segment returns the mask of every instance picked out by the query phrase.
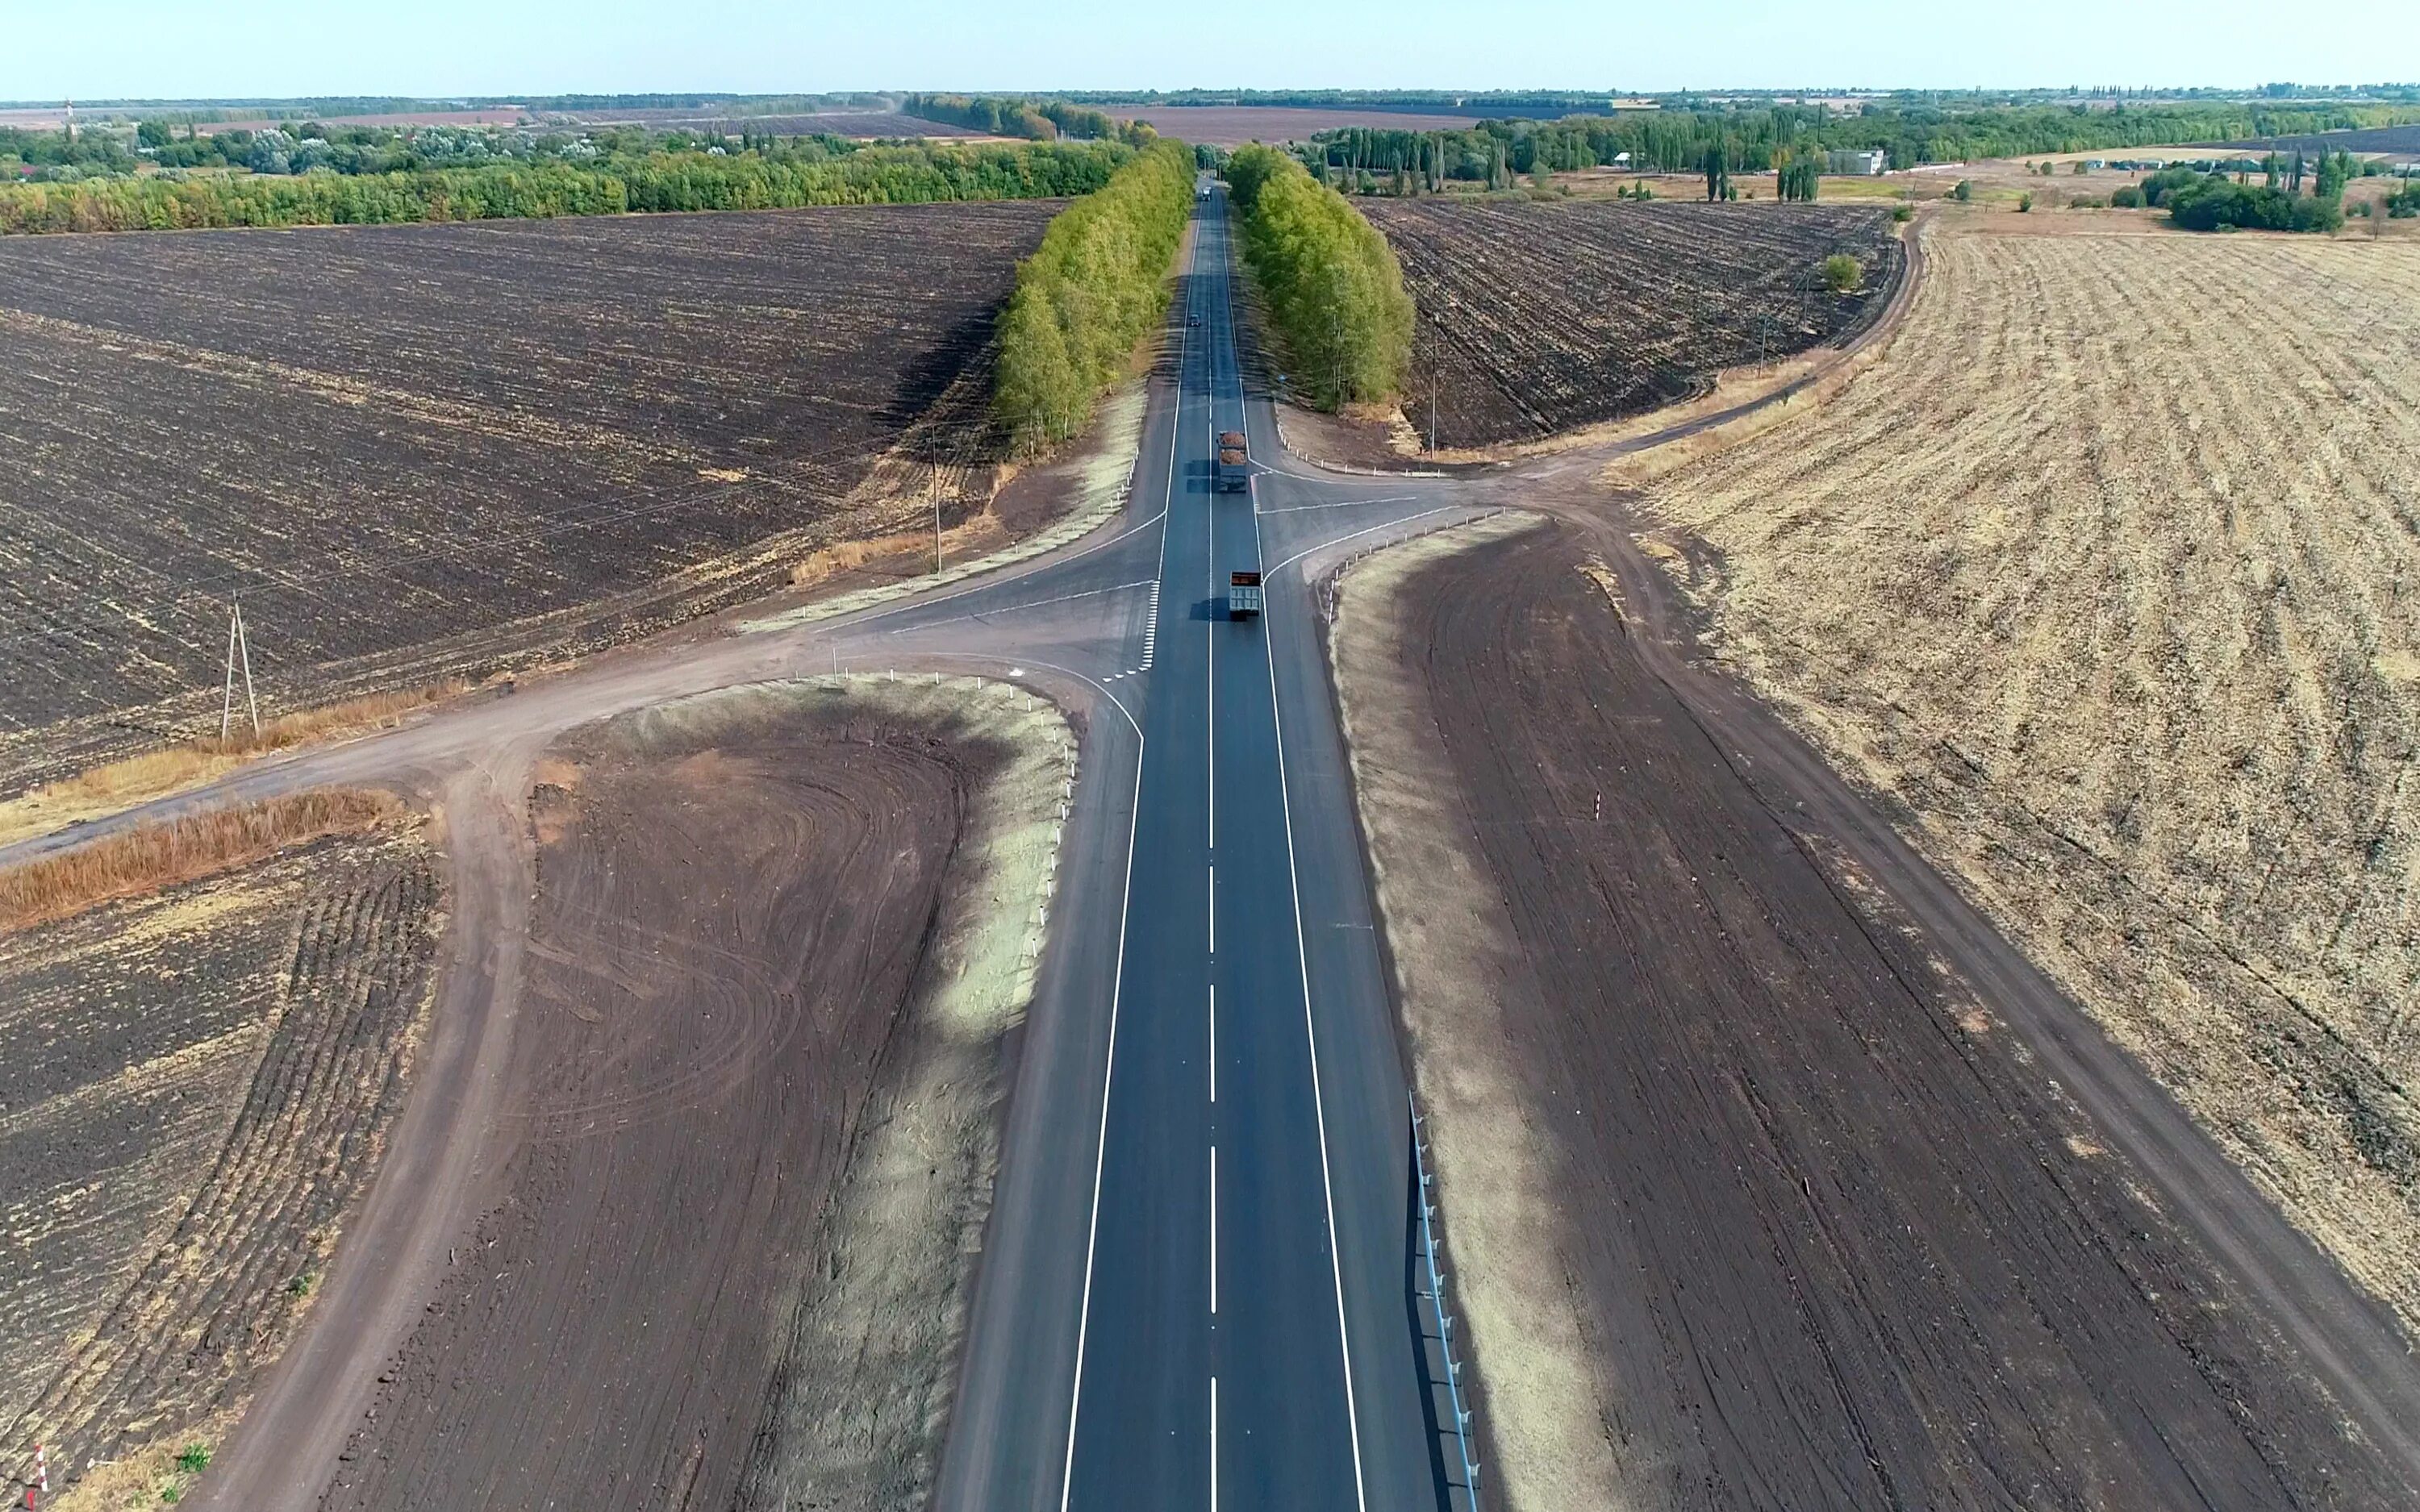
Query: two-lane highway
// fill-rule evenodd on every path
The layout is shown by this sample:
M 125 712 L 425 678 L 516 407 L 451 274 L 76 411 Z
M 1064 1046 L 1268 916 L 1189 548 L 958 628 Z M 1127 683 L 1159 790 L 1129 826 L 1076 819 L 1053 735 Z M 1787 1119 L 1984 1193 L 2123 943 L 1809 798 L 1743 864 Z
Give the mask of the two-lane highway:
M 1428 1507 L 1441 1500 L 1418 1338 L 1408 1304 L 1404 1085 L 1338 740 L 1299 570 L 1306 548 L 1454 511 L 1394 480 L 1308 479 L 1261 471 L 1249 492 L 1214 491 L 1215 437 L 1247 429 L 1258 456 L 1277 455 L 1266 404 L 1247 399 L 1237 355 L 1227 208 L 1216 190 L 1202 204 L 1173 329 L 1174 362 L 1154 409 L 1134 501 L 1157 528 L 1074 577 L 1040 575 L 1003 591 L 996 618 L 1114 579 L 1134 585 L 1133 552 L 1156 547 L 1150 667 L 1115 686 L 1139 736 L 1119 897 L 1091 925 L 1115 933 L 1107 961 L 1051 981 L 1034 1016 L 1055 1033 L 1020 1077 L 995 1227 L 988 1240 L 940 1500 L 960 1508 Z M 1225 590 L 1237 569 L 1263 569 L 1270 579 L 1263 619 L 1230 621 Z M 1081 1232 L 1068 1236 L 1068 1184 L 1083 1187 Z

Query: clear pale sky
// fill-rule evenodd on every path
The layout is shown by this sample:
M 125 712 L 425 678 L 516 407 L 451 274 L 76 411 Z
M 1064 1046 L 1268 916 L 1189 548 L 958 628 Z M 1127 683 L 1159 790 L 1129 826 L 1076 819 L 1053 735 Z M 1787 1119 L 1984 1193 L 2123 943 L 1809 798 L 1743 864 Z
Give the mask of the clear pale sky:
M 0 99 L 537 94 L 579 92 L 1258 87 L 1617 88 L 1859 86 L 2250 85 L 2264 82 L 2347 83 L 2420 77 L 2420 35 L 2410 0 L 2346 0 L 2297 12 L 2226 0 L 2048 0 L 2022 5 L 1900 0 L 1814 7 L 1802 0 L 1700 0 L 1689 6 L 1581 0 L 1390 0 L 1390 4 L 1252 0 L 1198 8 L 1094 0 L 812 0 L 778 5 L 724 0 L 413 0 L 377 6 L 233 7 L 185 0 L 0 0 Z

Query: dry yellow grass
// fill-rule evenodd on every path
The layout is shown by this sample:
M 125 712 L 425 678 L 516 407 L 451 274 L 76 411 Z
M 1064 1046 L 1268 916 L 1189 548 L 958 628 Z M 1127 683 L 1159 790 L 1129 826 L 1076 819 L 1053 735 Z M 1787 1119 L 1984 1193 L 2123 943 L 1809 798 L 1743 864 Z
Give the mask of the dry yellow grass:
M 224 872 L 266 858 L 285 849 L 331 835 L 361 833 L 400 813 L 400 804 L 388 794 L 336 788 L 306 792 L 158 824 L 144 825 L 82 847 L 0 871 L 0 934 L 66 918 L 104 903 Z
M 1917 841 L 2168 1086 L 2292 1215 L 2371 1289 L 2420 1319 L 2420 245 L 2273 237 L 2032 237 L 1934 235 L 1926 286 L 1888 356 L 1826 409 L 1657 484 L 1650 507 L 1719 553 L 1688 585 L 1713 612 L 1717 645 L 1845 766 L 1897 806 Z
M 0 804 L 0 843 L 51 831 L 71 821 L 97 817 L 209 781 L 250 758 L 318 740 L 344 738 L 393 726 L 411 713 L 467 690 L 470 685 L 458 680 L 368 695 L 328 705 L 290 712 L 265 721 L 257 735 L 246 726 L 224 740 L 209 736 L 130 757 L 36 789 Z

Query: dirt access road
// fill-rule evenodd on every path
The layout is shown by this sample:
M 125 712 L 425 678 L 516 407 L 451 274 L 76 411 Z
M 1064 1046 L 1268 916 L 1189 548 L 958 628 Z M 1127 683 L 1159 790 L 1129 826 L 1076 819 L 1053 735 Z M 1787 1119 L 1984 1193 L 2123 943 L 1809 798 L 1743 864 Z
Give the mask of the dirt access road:
M 1448 898 L 1404 868 L 1402 832 L 1374 838 L 1420 1081 L 1445 1165 L 1443 1199 L 1511 1502 L 1518 1507 L 2396 1506 L 2409 1487 L 2410 1444 L 2365 1443 L 2263 1303 L 2195 1230 L 2207 1216 L 2169 1211 L 2002 1015 L 2001 964 L 1914 921 L 1899 897 L 1938 913 L 1958 900 L 1920 866 L 1871 872 L 1833 821 L 1847 795 L 1778 723 L 1744 701 L 1721 703 L 1663 641 L 1653 575 L 1590 561 L 1619 534 L 1556 521 L 1435 561 L 1396 586 L 1388 665 L 1345 687 L 1348 710 L 1395 699 L 1395 713 L 1356 718 L 1357 756 L 1429 793 L 1427 871 L 1477 883 Z M 2410 1370 L 2387 1365 L 2380 1383 L 2408 1402 Z

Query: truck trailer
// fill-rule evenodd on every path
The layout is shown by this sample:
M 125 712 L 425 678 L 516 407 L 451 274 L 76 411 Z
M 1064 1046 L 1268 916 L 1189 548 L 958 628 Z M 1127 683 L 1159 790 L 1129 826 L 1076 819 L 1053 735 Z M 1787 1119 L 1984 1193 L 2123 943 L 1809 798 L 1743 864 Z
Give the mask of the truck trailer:
M 1239 571 L 1231 572 L 1231 584 L 1228 598 L 1228 617 L 1232 620 L 1243 620 L 1254 618 L 1260 614 L 1263 603 L 1262 575 L 1258 570 Z
M 1249 491 L 1249 466 L 1245 434 L 1240 431 L 1220 432 L 1217 440 L 1217 456 L 1215 466 L 1215 488 L 1219 492 Z

